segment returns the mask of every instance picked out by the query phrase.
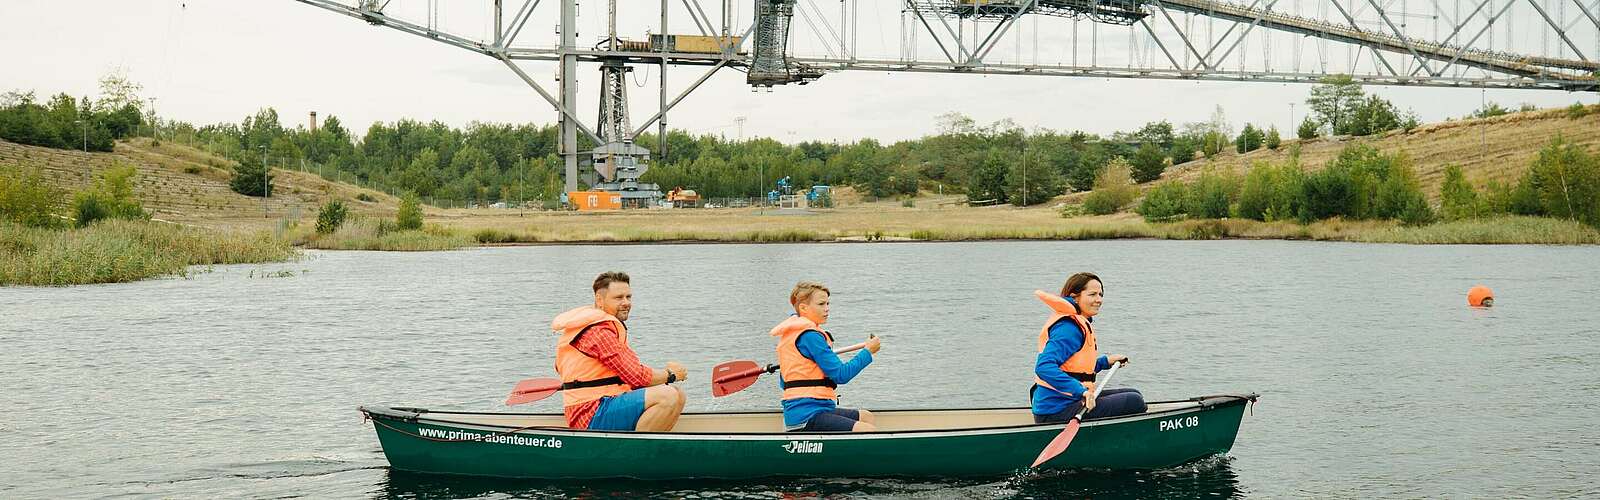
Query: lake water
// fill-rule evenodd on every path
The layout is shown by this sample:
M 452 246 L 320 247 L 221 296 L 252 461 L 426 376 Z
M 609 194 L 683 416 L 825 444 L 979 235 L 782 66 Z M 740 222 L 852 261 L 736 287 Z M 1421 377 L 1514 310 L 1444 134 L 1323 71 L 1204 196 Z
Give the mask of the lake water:
M 1600 247 L 1416 246 L 1266 241 L 1051 242 L 513 247 L 427 253 L 310 252 L 298 263 L 217 267 L 190 277 L 77 288 L 0 288 L 0 498 L 75 497 L 712 497 L 1211 497 L 1600 497 L 1600 283 Z M 1107 301 L 1096 323 L 1102 351 L 1132 356 L 1113 384 L 1138 387 L 1152 400 L 1251 390 L 1262 394 L 1229 455 L 1170 470 L 1137 473 L 1083 472 L 1054 478 L 930 481 L 848 479 L 730 483 L 559 483 L 450 478 L 391 471 L 357 405 L 388 404 L 493 411 L 517 379 L 553 375 L 552 315 L 590 300 L 589 281 L 606 269 L 633 275 L 632 344 L 648 364 L 677 359 L 690 367 L 689 411 L 777 409 L 777 388 L 769 379 L 731 397 L 712 399 L 706 371 L 721 360 L 770 358 L 774 342 L 765 332 L 787 314 L 787 291 L 798 279 L 822 280 L 834 290 L 831 329 L 844 344 L 876 334 L 885 340 L 877 361 L 841 392 L 847 407 L 906 408 L 1025 406 L 1038 326 L 1047 312 L 1030 291 L 1056 290 L 1070 273 L 1088 269 L 1106 279 Z M 1487 311 L 1465 307 L 1465 290 L 1479 282 L 1495 289 L 1499 304 Z M 559 397 L 532 405 L 532 410 L 559 412 Z

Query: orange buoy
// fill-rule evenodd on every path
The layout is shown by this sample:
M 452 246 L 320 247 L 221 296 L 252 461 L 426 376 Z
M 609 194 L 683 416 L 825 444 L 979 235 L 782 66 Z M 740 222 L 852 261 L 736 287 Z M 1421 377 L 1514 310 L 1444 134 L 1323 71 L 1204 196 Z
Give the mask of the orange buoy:
M 1474 307 L 1489 307 L 1493 305 L 1494 300 L 1493 293 L 1489 288 L 1482 285 L 1475 285 L 1469 290 L 1467 298 L 1469 306 Z

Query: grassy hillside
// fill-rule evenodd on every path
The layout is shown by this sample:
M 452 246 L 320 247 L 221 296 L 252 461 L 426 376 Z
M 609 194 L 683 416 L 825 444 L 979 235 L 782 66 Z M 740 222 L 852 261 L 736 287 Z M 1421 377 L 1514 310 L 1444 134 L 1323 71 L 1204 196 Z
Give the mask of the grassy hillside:
M 103 171 L 119 164 L 134 165 L 139 172 L 135 194 L 156 219 L 208 227 L 267 227 L 284 218 L 303 219 L 313 217 L 318 207 L 332 196 L 345 200 L 354 213 L 391 216 L 398 206 L 398 198 L 376 191 L 326 180 L 315 174 L 274 168 L 274 196 L 268 199 L 264 218 L 262 199 L 236 194 L 228 186 L 234 162 L 195 149 L 167 142 L 158 143 L 145 137 L 117 143 L 112 153 L 94 153 L 29 146 L 0 141 L 0 163 L 11 163 L 39 168 L 52 183 L 65 190 L 72 191 L 85 188 Z M 355 200 L 359 193 L 366 193 L 376 201 L 366 202 Z
M 1564 108 L 1514 113 L 1491 118 L 1449 121 L 1424 125 L 1409 132 L 1397 131 L 1373 137 L 1316 138 L 1304 141 L 1288 140 L 1276 151 L 1263 149 L 1244 154 L 1228 152 L 1209 160 L 1192 161 L 1169 169 L 1156 184 L 1174 179 L 1192 181 L 1207 168 L 1243 173 L 1251 164 L 1262 161 L 1277 162 L 1288 161 L 1290 148 L 1299 143 L 1302 166 L 1308 170 L 1320 170 L 1345 147 L 1356 142 L 1370 143 L 1385 153 L 1404 152 L 1411 158 L 1424 192 L 1436 204 L 1445 168 L 1450 164 L 1461 165 L 1470 183 L 1480 189 L 1490 180 L 1513 184 L 1529 168 L 1540 148 L 1558 135 L 1591 151 L 1600 151 L 1600 106 L 1590 106 L 1591 114 L 1578 119 L 1568 119 Z

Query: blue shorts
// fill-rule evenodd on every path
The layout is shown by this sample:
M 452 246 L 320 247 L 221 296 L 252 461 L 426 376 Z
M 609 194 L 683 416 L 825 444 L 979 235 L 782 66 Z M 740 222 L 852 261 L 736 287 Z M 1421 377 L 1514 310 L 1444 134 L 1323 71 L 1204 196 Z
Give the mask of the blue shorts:
M 605 397 L 601 399 L 594 415 L 589 424 L 588 429 L 592 430 L 633 431 L 645 407 L 645 388 L 637 389 L 612 397 Z
M 789 430 L 789 432 L 848 432 L 853 430 L 854 426 L 860 419 L 859 411 L 854 409 L 836 408 L 831 411 L 821 412 L 814 415 L 806 422 L 804 426 L 797 429 Z

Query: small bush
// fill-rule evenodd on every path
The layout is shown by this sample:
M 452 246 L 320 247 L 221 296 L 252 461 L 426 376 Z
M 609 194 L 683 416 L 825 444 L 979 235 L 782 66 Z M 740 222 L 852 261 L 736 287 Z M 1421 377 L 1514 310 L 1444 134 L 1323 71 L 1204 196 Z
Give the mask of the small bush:
M 1276 128 L 1272 127 L 1268 131 L 1265 138 L 1265 146 L 1271 150 L 1277 150 L 1281 145 L 1282 140 L 1280 135 Z
M 27 169 L 11 165 L 0 165 L 0 219 L 32 227 L 52 227 L 58 225 L 60 220 L 51 212 L 62 204 L 65 194 L 48 183 L 37 169 Z
M 133 166 L 119 166 L 106 171 L 91 189 L 77 193 L 73 201 L 73 209 L 77 227 L 85 227 L 102 219 L 147 220 L 150 216 L 134 196 L 132 187 L 137 174 Z
M 907 199 L 901 202 L 901 206 L 905 208 L 915 208 L 917 203 L 912 199 Z
M 1137 196 L 1137 189 L 1134 187 L 1129 164 L 1124 159 L 1118 158 L 1105 166 L 1095 179 L 1093 191 L 1085 198 L 1084 205 L 1089 212 L 1098 215 L 1104 215 L 1118 212 L 1128 205 Z
M 415 195 L 409 193 L 403 196 L 397 212 L 396 219 L 396 228 L 401 231 L 410 230 L 417 230 L 423 228 L 423 216 L 419 201 Z
M 371 203 L 378 201 L 375 197 L 367 193 L 363 192 L 358 194 L 355 198 L 359 201 Z
M 1297 134 L 1298 138 L 1303 140 L 1312 139 L 1318 136 L 1319 124 L 1310 117 L 1306 117 L 1301 123 L 1297 130 Z
M 1565 116 L 1570 119 L 1579 119 L 1587 116 L 1591 113 L 1590 108 L 1581 103 L 1575 103 L 1565 109 Z
M 1181 182 L 1169 182 L 1156 187 L 1148 192 L 1135 210 L 1148 222 L 1163 222 L 1177 219 L 1185 213 L 1185 201 L 1187 194 L 1187 187 Z
M 325 235 L 333 233 L 344 224 L 348 211 L 346 206 L 341 200 L 330 200 L 320 208 L 317 216 L 316 233 Z
M 192 174 L 190 175 L 198 174 L 203 170 L 199 167 L 194 165 L 188 165 L 183 168 L 183 171 L 187 174 Z
M 1295 162 L 1282 165 L 1266 163 L 1257 163 L 1252 167 L 1243 180 L 1234 213 L 1239 217 L 1268 222 L 1296 217 L 1299 211 L 1302 192 L 1303 174 Z
M 1224 218 L 1229 215 L 1232 202 L 1237 195 L 1239 183 L 1237 179 L 1232 176 L 1206 171 L 1187 191 L 1184 202 L 1185 206 L 1184 211 L 1192 218 Z

